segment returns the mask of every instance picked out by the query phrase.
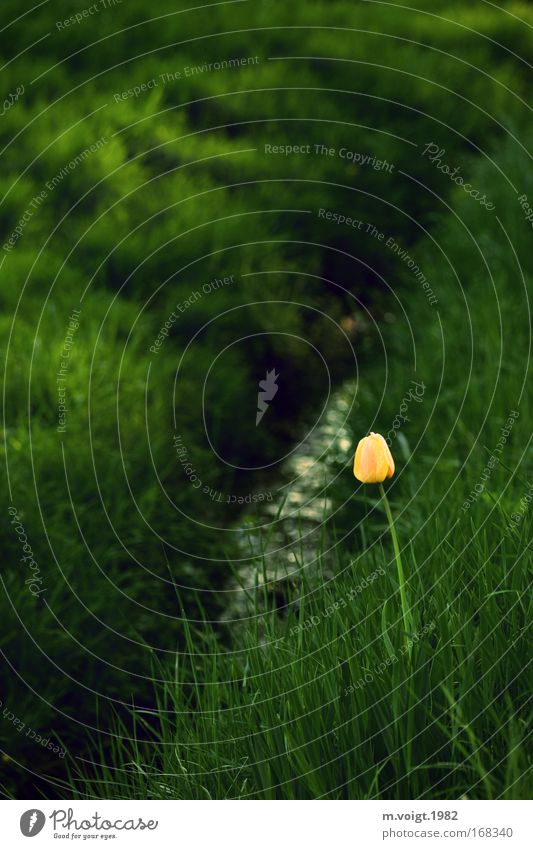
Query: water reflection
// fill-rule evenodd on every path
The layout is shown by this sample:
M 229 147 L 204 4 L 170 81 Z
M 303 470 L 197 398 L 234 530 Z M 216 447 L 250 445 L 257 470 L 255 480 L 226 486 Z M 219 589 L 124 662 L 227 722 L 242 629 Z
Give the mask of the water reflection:
M 348 382 L 333 394 L 321 421 L 297 447 L 282 467 L 277 495 L 273 501 L 257 505 L 257 513 L 241 522 L 242 530 L 239 543 L 242 554 L 248 560 L 233 564 L 235 576 L 228 585 L 230 602 L 224 614 L 224 619 L 251 615 L 253 611 L 252 589 L 257 587 L 263 604 L 282 603 L 287 583 L 296 584 L 303 568 L 310 574 L 331 574 L 331 555 L 319 556 L 321 537 L 333 510 L 333 501 L 329 494 L 333 478 L 350 462 L 353 449 L 353 436 L 346 422 L 356 394 L 356 382 Z

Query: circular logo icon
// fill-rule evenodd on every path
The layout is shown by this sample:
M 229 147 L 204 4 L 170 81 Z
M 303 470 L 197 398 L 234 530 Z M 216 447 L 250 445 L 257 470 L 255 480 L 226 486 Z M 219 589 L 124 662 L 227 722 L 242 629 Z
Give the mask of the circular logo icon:
M 37 809 L 30 809 L 22 814 L 20 821 L 20 828 L 23 835 L 27 837 L 33 837 L 40 833 L 45 824 L 46 818 L 44 813 Z

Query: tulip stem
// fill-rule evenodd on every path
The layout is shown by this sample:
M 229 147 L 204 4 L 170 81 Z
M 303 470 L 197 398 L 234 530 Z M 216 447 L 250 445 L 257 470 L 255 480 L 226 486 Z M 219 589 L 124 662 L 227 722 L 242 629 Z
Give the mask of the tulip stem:
M 409 611 L 405 586 L 405 580 L 400 551 L 399 545 L 392 514 L 387 496 L 382 483 L 380 483 L 379 487 L 386 513 L 392 538 L 397 568 L 404 627 L 406 641 L 408 642 L 410 635 L 410 620 Z M 408 643 L 408 653 L 410 658 L 411 654 L 411 650 Z

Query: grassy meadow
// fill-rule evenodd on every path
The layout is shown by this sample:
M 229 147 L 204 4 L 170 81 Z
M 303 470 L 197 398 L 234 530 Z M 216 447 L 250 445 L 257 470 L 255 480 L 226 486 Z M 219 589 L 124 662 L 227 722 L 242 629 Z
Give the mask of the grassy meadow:
M 1 631 L 0 788 L 5 798 L 352 799 L 527 798 L 531 788 L 529 633 L 533 483 L 530 380 L 533 180 L 529 110 L 532 11 L 528 3 L 375 2 L 226 2 L 190 9 L 187 3 L 103 3 L 84 16 L 82 3 L 4 1 L 0 14 L 4 101 L 0 127 L 0 344 L 3 354 Z M 317 448 L 329 459 L 325 478 L 307 462 L 300 484 L 323 489 L 325 514 L 309 522 L 304 502 L 294 512 L 290 545 L 283 536 L 288 457 L 326 416 L 331 397 L 345 386 L 349 401 L 343 426 Z M 401 548 L 410 625 L 405 635 L 393 546 L 378 486 L 356 481 L 351 470 L 357 441 L 372 430 L 389 436 L 397 473 L 385 484 Z M 271 368 L 279 375 L 279 390 L 257 426 L 258 383 Z M 243 603 L 237 616 L 229 604 L 237 595 Z M 246 539 L 260 525 L 247 558 Z

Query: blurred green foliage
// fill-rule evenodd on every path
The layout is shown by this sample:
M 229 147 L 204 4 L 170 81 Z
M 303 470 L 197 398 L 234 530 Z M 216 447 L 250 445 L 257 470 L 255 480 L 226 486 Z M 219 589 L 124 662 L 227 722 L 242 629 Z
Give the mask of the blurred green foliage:
M 180 605 L 200 617 L 203 606 L 217 615 L 216 589 L 224 585 L 232 552 L 215 528 L 232 519 L 187 483 L 177 463 L 172 438 L 180 432 L 201 479 L 223 492 L 245 492 L 242 476 L 216 461 L 201 427 L 205 381 L 209 427 L 223 456 L 264 462 L 295 439 L 301 424 L 322 403 L 326 387 L 310 366 L 307 345 L 287 341 L 289 333 L 318 347 L 338 383 L 348 374 L 349 354 L 316 311 L 280 307 L 279 300 L 306 303 L 336 321 L 354 313 L 353 295 L 379 318 L 391 307 L 386 280 L 400 288 L 404 269 L 377 241 L 318 217 L 320 207 L 370 221 L 407 247 L 417 244 L 435 220 L 435 193 L 464 203 L 457 189 L 420 152 L 436 138 L 450 162 L 466 169 L 473 155 L 488 159 L 488 146 L 506 142 L 510 162 L 516 155 L 512 132 L 523 122 L 529 32 L 519 18 L 532 19 L 528 4 L 419 2 L 420 11 L 406 14 L 402 6 L 343 2 L 230 2 L 189 10 L 187 4 L 161 0 L 155 8 L 136 0 L 114 5 L 67 27 L 57 25 L 86 7 L 82 2 L 41 4 L 4 0 L 1 11 L 2 88 L 5 97 L 24 84 L 24 93 L 0 119 L 0 232 L 4 246 L 26 211 L 32 211 L 12 249 L 2 252 L 0 344 L 5 362 L 3 472 L 1 649 L 13 672 L 5 681 L 4 704 L 13 705 L 31 727 L 48 730 L 83 751 L 81 722 L 93 727 L 98 694 L 121 702 L 148 699 L 144 676 L 183 640 Z M 284 398 L 284 416 L 272 427 L 254 431 L 249 426 L 264 361 L 290 369 L 300 384 L 299 396 Z M 20 580 L 20 545 L 9 524 L 8 502 L 18 508 L 47 584 L 46 604 L 32 597 Z M 72 309 L 82 308 L 68 371 L 68 429 L 61 440 L 57 432 L 57 372 Z M 172 310 L 210 280 L 232 275 L 236 282 L 211 292 L 182 314 L 157 354 L 149 350 Z M 0 740 L 21 765 L 57 770 L 47 755 L 0 723 Z M 320 145 L 364 153 L 394 165 L 391 173 L 313 151 Z M 256 334 L 246 351 L 229 349 L 207 381 L 210 367 L 220 351 L 242 333 Z M 238 57 L 259 57 L 253 64 L 189 74 L 186 70 Z M 284 156 L 265 153 L 265 145 L 310 145 L 311 154 Z M 68 165 L 101 139 L 101 147 L 72 169 Z M 29 779 L 19 767 L 6 781 L 12 787 Z M 153 87 L 124 98 L 122 93 L 153 80 Z M 245 311 L 232 309 L 244 302 L 257 302 Z M 450 328 L 461 347 L 462 328 Z

